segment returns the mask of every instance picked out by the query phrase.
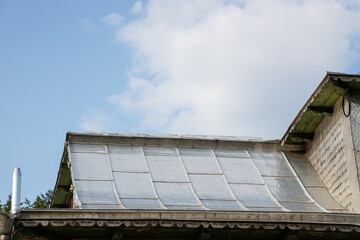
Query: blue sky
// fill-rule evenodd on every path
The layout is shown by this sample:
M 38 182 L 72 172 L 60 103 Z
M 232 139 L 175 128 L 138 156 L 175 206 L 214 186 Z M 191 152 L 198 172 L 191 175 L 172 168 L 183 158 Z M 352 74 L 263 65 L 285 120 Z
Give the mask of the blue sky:
M 273 138 L 280 138 L 290 123 L 327 71 L 359 72 L 360 28 L 359 1 L 333 0 L 294 1 L 278 0 L 270 1 L 254 0 L 214 1 L 119 1 L 0 1 L 0 80 L 1 84 L 0 105 L 2 113 L 0 128 L 2 134 L 0 138 L 0 198 L 3 202 L 11 190 L 11 175 L 13 167 L 21 167 L 23 176 L 22 196 L 32 199 L 38 194 L 54 187 L 66 132 L 96 131 L 158 133 L 233 135 Z
M 12 167 L 21 167 L 23 178 L 23 195 L 33 199 L 36 194 L 53 188 L 61 155 L 66 131 L 83 131 L 79 126 L 83 114 L 96 108 L 106 111 L 110 107 L 106 101 L 106 96 L 117 92 L 125 83 L 126 70 L 129 64 L 129 49 L 125 46 L 114 41 L 114 31 L 100 21 L 103 17 L 114 11 L 120 12 L 125 16 L 130 14 L 133 1 L 108 1 L 106 6 L 97 1 L 42 1 L 0 1 L 0 77 L 1 85 L 0 104 L 2 112 L 0 128 L 2 133 L 0 151 L 2 155 L 0 162 L 0 199 L 4 200 L 10 191 Z

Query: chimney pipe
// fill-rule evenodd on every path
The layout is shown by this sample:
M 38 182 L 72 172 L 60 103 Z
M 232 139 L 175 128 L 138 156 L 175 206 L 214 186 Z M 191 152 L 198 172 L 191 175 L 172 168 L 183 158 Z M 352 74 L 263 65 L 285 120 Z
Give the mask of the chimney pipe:
M 20 203 L 21 185 L 21 172 L 20 168 L 14 168 L 13 173 L 13 181 L 12 188 L 11 207 L 11 214 L 16 214 L 18 210 L 19 212 L 20 207 Z

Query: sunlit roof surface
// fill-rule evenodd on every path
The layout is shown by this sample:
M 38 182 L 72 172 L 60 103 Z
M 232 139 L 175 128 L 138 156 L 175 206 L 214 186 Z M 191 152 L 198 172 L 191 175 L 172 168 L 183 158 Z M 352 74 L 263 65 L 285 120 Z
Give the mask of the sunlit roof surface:
M 90 138 L 84 142 L 72 141 L 67 146 L 74 195 L 74 202 L 77 207 L 85 209 L 142 209 L 165 210 L 189 210 L 252 211 L 279 211 L 312 212 L 342 211 L 345 209 L 335 201 L 303 154 L 285 152 L 274 149 L 239 149 L 179 146 L 152 146 L 141 144 L 136 145 L 116 144 L 109 140 L 105 143 L 100 143 Z

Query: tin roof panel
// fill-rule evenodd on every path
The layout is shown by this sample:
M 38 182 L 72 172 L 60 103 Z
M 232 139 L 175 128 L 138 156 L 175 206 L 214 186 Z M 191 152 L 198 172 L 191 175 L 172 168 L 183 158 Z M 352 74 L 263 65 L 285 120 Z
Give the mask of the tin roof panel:
M 262 144 L 258 149 L 256 144 L 246 150 L 241 142 L 241 148 L 235 149 L 233 143 L 229 143 L 230 148 L 213 148 L 213 143 L 199 147 L 184 147 L 184 142 L 179 142 L 180 146 L 170 140 L 170 144 L 152 146 L 139 140 L 136 144 L 127 144 L 129 140 L 133 143 L 132 138 L 120 139 L 114 138 L 114 142 L 99 144 L 103 141 L 98 138 L 90 138 L 86 137 L 86 141 L 73 143 L 70 142 L 69 153 L 71 176 L 74 187 L 74 201 L 80 208 L 115 208 L 122 209 L 187 210 L 255 211 L 323 211 L 336 209 L 343 210 L 342 206 L 336 205 L 329 192 L 323 188 L 319 191 L 313 191 L 312 186 L 323 187 L 322 182 L 310 164 L 304 164 L 306 157 L 302 154 L 284 153 L 277 148 L 271 149 Z M 324 198 L 332 199 L 323 201 Z

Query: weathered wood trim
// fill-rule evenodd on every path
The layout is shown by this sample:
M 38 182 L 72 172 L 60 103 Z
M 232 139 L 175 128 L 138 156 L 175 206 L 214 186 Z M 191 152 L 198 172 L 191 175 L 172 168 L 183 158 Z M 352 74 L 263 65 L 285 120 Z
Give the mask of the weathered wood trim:
M 245 229 L 252 228 L 275 229 L 275 228 L 297 230 L 303 229 L 317 231 L 337 231 L 346 232 L 353 231 L 360 232 L 360 215 L 356 214 L 328 213 L 296 213 L 274 212 L 227 212 L 205 211 L 173 211 L 169 212 L 161 211 L 132 211 L 128 210 L 120 211 L 116 211 L 74 210 L 58 210 L 32 211 L 30 210 L 22 211 L 20 216 L 15 220 L 15 225 L 27 228 L 31 228 L 40 226 L 45 227 L 62 227 L 66 226 L 77 227 L 142 227 L 152 226 L 165 227 L 210 228 L 238 228 Z

